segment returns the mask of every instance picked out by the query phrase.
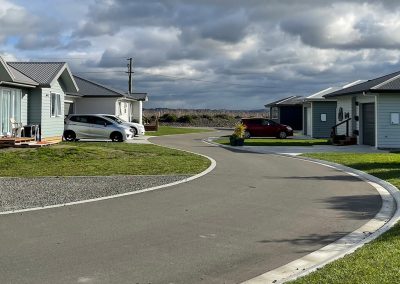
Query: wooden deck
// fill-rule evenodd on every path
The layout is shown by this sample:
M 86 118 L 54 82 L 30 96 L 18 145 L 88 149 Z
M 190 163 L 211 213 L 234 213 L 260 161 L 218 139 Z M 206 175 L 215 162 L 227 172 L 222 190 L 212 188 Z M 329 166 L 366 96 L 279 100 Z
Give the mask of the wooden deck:
M 0 148 L 6 148 L 10 147 L 17 148 L 36 148 L 50 145 L 55 144 L 61 141 L 61 139 L 50 139 L 49 141 L 45 140 L 39 141 L 35 141 L 35 138 L 25 137 L 12 138 L 6 137 L 8 138 L 0 138 Z
M 9 147 L 13 147 L 17 145 L 26 144 L 36 141 L 35 140 L 34 138 L 27 137 L 15 138 L 11 138 L 7 137 L 5 138 L 0 138 L 0 148 Z

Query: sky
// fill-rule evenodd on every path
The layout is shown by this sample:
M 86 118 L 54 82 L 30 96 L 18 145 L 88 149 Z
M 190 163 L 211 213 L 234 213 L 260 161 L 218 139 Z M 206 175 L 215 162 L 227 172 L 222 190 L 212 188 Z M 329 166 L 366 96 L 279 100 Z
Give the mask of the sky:
M 133 88 L 134 92 L 147 92 L 150 97 L 144 108 L 165 108 L 262 109 L 267 102 L 293 95 L 307 96 L 331 86 L 339 86 L 360 79 L 370 79 L 400 70 L 400 0 L 378 1 L 240 0 L 60 0 L 0 0 L 0 55 L 7 61 L 66 61 L 74 74 L 124 90 L 128 90 L 127 59 L 132 57 L 134 63 Z

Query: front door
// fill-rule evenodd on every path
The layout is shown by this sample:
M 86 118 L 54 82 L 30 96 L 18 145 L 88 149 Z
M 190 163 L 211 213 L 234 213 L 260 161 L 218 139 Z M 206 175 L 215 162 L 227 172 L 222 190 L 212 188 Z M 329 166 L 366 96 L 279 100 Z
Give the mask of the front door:
M 365 103 L 367 104 L 362 104 L 362 120 L 363 144 L 368 145 L 375 146 L 375 104 L 373 103 Z

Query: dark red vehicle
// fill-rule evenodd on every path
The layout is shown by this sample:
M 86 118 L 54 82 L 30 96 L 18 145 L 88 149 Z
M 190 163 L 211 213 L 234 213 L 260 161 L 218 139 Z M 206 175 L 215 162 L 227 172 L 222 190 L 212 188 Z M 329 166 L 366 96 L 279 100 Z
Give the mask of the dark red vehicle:
M 264 118 L 242 118 L 242 122 L 246 127 L 245 138 L 256 137 L 274 137 L 284 139 L 289 136 L 293 136 L 293 129 L 289 126 L 277 123 L 271 120 Z

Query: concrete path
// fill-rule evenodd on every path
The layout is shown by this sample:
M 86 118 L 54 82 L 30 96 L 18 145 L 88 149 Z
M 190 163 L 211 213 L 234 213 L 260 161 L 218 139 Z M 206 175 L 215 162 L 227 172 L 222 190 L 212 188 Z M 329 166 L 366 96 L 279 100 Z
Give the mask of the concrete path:
M 243 146 L 243 149 L 254 152 L 263 153 L 274 153 L 295 155 L 299 155 L 307 153 L 324 153 L 331 152 L 344 153 L 342 152 L 351 153 L 383 153 L 388 152 L 383 150 L 379 150 L 374 147 L 366 145 L 354 145 L 344 146 L 322 145 L 315 145 L 313 146 Z
M 368 184 L 335 170 L 287 157 L 229 150 L 205 144 L 200 140 L 215 133 L 206 133 L 152 138 L 153 142 L 205 154 L 217 160 L 217 167 L 213 172 L 194 181 L 162 190 L 97 202 L 39 211 L 0 216 L 0 283 L 213 283 L 238 283 L 280 266 L 322 247 L 363 225 L 380 210 L 381 200 L 375 190 Z

